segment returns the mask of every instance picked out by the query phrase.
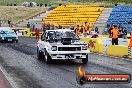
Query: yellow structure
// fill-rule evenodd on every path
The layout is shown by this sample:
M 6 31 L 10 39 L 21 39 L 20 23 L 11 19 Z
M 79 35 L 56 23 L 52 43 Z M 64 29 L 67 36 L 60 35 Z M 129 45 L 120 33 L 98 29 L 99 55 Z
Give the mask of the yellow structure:
M 107 49 L 106 54 L 109 55 L 114 56 L 123 57 L 128 55 L 128 46 L 118 45 L 109 45 Z
M 18 36 L 29 36 L 30 34 L 30 28 L 17 27 L 12 27 L 9 29 L 14 30 L 20 31 L 18 32 L 21 34 L 22 32 L 23 31 L 24 31 L 24 35 L 20 35 Z M 25 33 L 26 30 L 27 33 Z
M 100 53 L 102 54 L 103 52 L 103 42 L 98 38 L 89 38 L 85 37 L 84 39 L 84 37 L 80 37 L 80 39 L 86 43 L 87 43 L 88 47 L 91 52 Z
M 30 32 L 29 38 L 30 37 L 35 37 L 35 32 Z M 40 38 L 42 34 L 42 33 L 41 31 L 39 34 Z
M 100 6 L 86 5 L 62 5 L 60 6 L 59 6 L 52 11 L 54 12 L 52 12 L 45 18 L 45 22 L 52 24 L 56 26 L 60 25 L 65 27 L 70 26 L 81 25 L 85 22 L 88 22 L 91 29 L 98 18 L 100 14 L 101 14 L 104 9 L 105 8 Z

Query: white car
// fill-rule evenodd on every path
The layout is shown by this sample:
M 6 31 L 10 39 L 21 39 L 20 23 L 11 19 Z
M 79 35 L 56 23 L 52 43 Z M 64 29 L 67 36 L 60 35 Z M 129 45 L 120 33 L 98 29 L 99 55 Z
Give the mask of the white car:
M 79 38 L 73 30 L 65 29 L 59 29 L 55 30 L 46 30 L 45 33 L 42 34 L 41 38 L 38 42 L 37 49 L 37 55 L 38 59 L 45 59 L 45 60 L 46 63 L 50 63 L 52 60 L 57 59 L 66 59 L 71 60 L 78 59 L 82 59 L 83 64 L 87 64 L 88 60 L 88 53 L 90 52 L 87 47 L 87 44 L 83 44 L 85 43 L 79 39 Z

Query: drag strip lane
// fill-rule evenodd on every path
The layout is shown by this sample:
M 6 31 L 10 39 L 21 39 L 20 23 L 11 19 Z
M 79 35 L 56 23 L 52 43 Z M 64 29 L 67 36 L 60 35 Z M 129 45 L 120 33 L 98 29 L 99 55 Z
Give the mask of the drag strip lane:
M 0 51 L 0 57 L 1 55 L 0 62 L 3 66 L 4 66 L 8 73 L 12 75 L 12 76 L 16 82 L 20 87 L 18 88 L 63 88 L 106 88 L 130 88 L 132 87 L 131 84 L 104 84 L 90 84 L 82 86 L 78 85 L 76 81 L 76 77 L 75 73 L 77 69 L 81 64 L 80 63 L 63 61 L 54 61 L 52 64 L 48 65 L 43 61 L 37 60 L 36 55 L 36 40 L 32 38 L 30 42 L 30 38 L 20 38 L 20 41 L 18 45 L 16 46 L 16 44 L 9 44 L 1 45 L 0 48 L 3 52 Z M 89 64 L 84 66 L 85 70 L 89 73 L 97 74 L 101 74 L 106 73 L 104 74 L 120 73 L 131 73 L 131 71 L 128 71 L 126 72 L 126 69 L 118 68 L 119 67 L 124 67 L 124 65 L 122 66 L 116 64 L 116 63 L 127 64 L 124 60 L 121 60 L 105 57 L 102 56 L 91 54 L 89 56 Z M 25 45 L 27 48 L 28 49 L 21 48 L 22 46 L 24 47 Z M 130 61 L 128 65 L 130 66 L 131 62 Z M 18 51 L 16 47 L 19 47 L 19 49 Z M 132 69 L 130 68 L 129 68 L 130 70 Z M 30 53 L 25 53 L 28 52 Z

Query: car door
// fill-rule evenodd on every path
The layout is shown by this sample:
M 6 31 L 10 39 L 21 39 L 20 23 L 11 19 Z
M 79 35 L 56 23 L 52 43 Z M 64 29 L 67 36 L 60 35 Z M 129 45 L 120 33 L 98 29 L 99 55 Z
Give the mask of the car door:
M 39 42 L 39 46 L 40 50 L 43 50 L 47 45 L 46 37 L 47 39 L 46 35 L 47 37 L 47 32 L 43 33 L 41 36 L 41 40 Z

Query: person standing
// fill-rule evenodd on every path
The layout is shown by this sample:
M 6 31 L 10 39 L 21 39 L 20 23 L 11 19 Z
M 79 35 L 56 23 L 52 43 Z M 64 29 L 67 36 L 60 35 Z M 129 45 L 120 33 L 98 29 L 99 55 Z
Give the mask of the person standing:
M 129 47 L 132 47 L 132 31 L 130 34 L 130 40 Z
M 32 26 L 33 32 L 35 29 L 35 24 L 33 22 Z
M 8 20 L 8 24 L 10 28 L 11 26 L 11 20 Z
M 119 38 L 123 38 L 123 28 L 120 27 L 119 30 Z
M 86 36 L 89 30 L 89 26 L 86 21 L 85 24 L 83 27 L 83 32 L 84 36 Z
M 78 35 L 82 34 L 81 33 L 79 26 L 78 24 L 76 30 L 75 28 L 75 33 Z
M 30 23 L 28 21 L 27 26 L 27 28 L 30 28 Z
M 94 30 L 96 34 L 100 34 L 99 33 L 98 27 L 95 27 L 95 30 Z
M 42 29 L 45 34 L 46 28 L 46 24 L 44 24 L 46 23 L 42 24 Z
M 126 39 L 127 37 L 127 30 L 123 30 L 123 38 Z
M 46 26 L 44 22 L 42 25 L 43 30 L 45 30 Z
M 37 28 L 35 28 L 35 35 L 37 40 L 39 40 L 39 29 Z
M 108 28 L 106 27 L 105 26 L 104 31 L 105 32 L 101 33 L 107 35 L 108 31 Z
M 119 30 L 117 27 L 117 25 L 114 25 L 114 27 L 111 31 L 112 43 L 112 45 L 118 45 L 118 42 Z
M 110 27 L 108 31 L 109 35 L 109 38 L 111 38 L 111 32 L 114 27 L 114 25 L 111 26 L 113 27 Z

